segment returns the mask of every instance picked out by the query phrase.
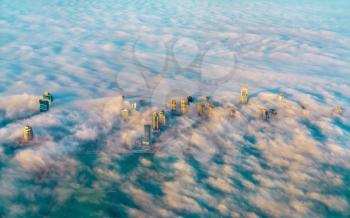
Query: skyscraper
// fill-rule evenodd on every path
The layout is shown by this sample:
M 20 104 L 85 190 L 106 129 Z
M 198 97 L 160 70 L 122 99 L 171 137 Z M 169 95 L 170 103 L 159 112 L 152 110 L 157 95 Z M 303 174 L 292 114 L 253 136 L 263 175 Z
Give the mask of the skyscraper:
M 40 112 L 45 112 L 49 111 L 50 105 L 50 101 L 46 99 L 39 99 L 39 106 Z
M 261 115 L 260 113 L 262 119 L 266 121 L 269 120 L 269 113 L 268 109 L 264 108 L 261 108 L 260 111 Z
M 193 97 L 192 96 L 188 96 L 187 99 L 187 101 L 188 105 L 194 101 Z
M 182 114 L 186 113 L 187 109 L 186 108 L 186 100 L 184 99 L 182 99 L 180 105 L 180 111 Z
M 28 126 L 25 126 L 23 134 L 23 142 L 26 143 L 27 143 L 33 140 L 34 134 L 33 136 L 33 131 L 32 127 L 27 125 Z
M 300 105 L 300 106 L 302 110 L 302 112 L 304 116 L 308 116 L 309 114 L 309 110 L 307 110 L 307 109 L 304 105 Z
M 164 126 L 162 127 L 166 126 L 166 118 L 164 110 L 163 110 L 159 112 L 159 119 L 161 126 Z
M 335 110 L 335 113 L 339 115 L 341 115 L 343 111 L 343 109 L 341 107 L 337 106 Z
M 151 141 L 151 125 L 147 124 L 145 124 L 144 127 L 144 135 L 143 139 L 142 144 L 147 145 L 149 145 Z
M 247 104 L 248 102 L 248 88 L 246 87 L 241 87 L 241 91 L 240 102 L 242 104 Z
M 176 112 L 177 108 L 177 103 L 175 99 L 174 98 L 171 102 L 171 110 L 172 112 Z
M 43 95 L 43 99 L 46 100 L 50 101 L 49 102 L 50 105 L 52 103 L 54 99 L 52 95 L 47 91 L 45 91 Z
M 125 119 L 127 119 L 129 115 L 129 110 L 125 108 L 121 109 L 121 116 Z
M 154 132 L 158 132 L 159 130 L 159 117 L 157 112 L 153 112 L 152 117 L 152 128 Z
M 229 107 L 229 117 L 234 118 L 236 116 L 236 112 L 235 108 L 231 107 L 230 109 Z
M 197 106 L 198 115 L 200 116 L 204 115 L 205 111 L 205 102 L 204 101 L 200 101 Z
M 284 101 L 285 99 L 285 95 L 282 93 L 279 94 L 279 99 L 280 101 Z
M 273 117 L 272 118 L 277 116 L 277 110 L 273 108 L 269 109 L 269 117 Z
M 137 103 L 135 102 L 131 104 L 131 110 L 132 112 L 136 112 L 137 110 Z
M 212 115 L 214 108 L 214 106 L 212 102 L 208 102 L 208 112 L 207 113 L 209 114 L 206 114 L 210 117 Z

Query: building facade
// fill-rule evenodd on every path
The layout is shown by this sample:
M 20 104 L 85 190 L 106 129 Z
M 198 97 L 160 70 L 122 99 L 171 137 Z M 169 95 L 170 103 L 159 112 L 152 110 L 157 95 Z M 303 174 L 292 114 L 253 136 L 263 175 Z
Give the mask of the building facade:
M 27 143 L 33 140 L 34 136 L 32 127 L 27 125 L 28 126 L 25 126 L 23 133 L 23 142 L 26 143 Z

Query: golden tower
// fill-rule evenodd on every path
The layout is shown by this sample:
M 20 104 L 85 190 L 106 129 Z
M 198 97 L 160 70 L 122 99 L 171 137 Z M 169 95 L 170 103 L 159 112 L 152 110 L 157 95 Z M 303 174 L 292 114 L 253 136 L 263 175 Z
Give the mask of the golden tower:
M 180 107 L 180 111 L 182 114 L 186 113 L 187 109 L 186 108 L 186 100 L 182 99 L 181 102 Z
M 285 99 L 285 95 L 282 93 L 280 93 L 278 99 L 279 97 L 279 101 L 284 101 Z
M 248 93 L 249 95 L 248 90 L 248 88 L 246 87 L 241 87 L 241 88 L 240 92 L 241 90 L 240 103 L 243 104 L 247 104 L 248 102 Z
M 153 131 L 159 131 L 159 117 L 157 112 L 153 112 L 152 117 L 152 127 Z
M 124 108 L 125 109 L 121 109 L 121 114 L 124 119 L 127 119 L 129 115 L 129 110 Z
M 341 107 L 337 106 L 335 110 L 335 113 L 339 115 L 341 115 L 343 111 L 343 109 Z
M 177 103 L 175 99 L 174 98 L 171 102 L 171 111 L 175 112 L 177 109 Z
M 131 104 L 131 112 L 134 113 L 137 111 L 137 103 L 135 102 Z
M 33 134 L 33 130 L 32 127 L 27 125 L 28 126 L 25 126 L 23 134 L 23 142 L 26 143 L 27 143 L 33 140 L 34 136 Z

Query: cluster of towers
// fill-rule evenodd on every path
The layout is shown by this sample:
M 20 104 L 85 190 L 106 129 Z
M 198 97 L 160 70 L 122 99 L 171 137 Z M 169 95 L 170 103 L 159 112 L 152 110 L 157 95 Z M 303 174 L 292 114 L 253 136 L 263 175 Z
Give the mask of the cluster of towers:
M 162 130 L 166 128 L 167 124 L 167 116 L 171 116 L 175 115 L 176 116 L 185 114 L 188 110 L 188 107 L 193 100 L 193 96 L 188 96 L 187 98 L 183 99 L 180 100 L 180 105 L 176 99 L 172 99 L 170 103 L 170 109 L 169 113 L 163 110 L 159 111 L 155 111 L 152 113 L 152 117 L 151 124 L 145 124 L 144 127 L 144 136 L 142 142 L 143 145 L 150 145 L 152 140 L 151 135 L 158 135 L 161 131 Z
M 167 116 L 172 115 L 182 115 L 188 112 L 190 104 L 194 102 L 194 99 L 191 95 L 186 98 L 182 98 L 179 102 L 175 99 L 172 99 L 170 103 L 170 110 L 171 111 L 167 112 L 163 110 L 153 112 L 152 117 L 151 124 L 144 124 L 144 135 L 141 141 L 143 145 L 147 145 L 151 144 L 152 140 L 152 134 L 155 135 L 159 134 L 162 130 L 166 128 L 167 124 Z M 196 107 L 199 116 L 206 117 L 210 116 L 214 108 L 213 103 L 208 96 L 206 99 L 200 99 L 197 104 Z M 44 112 L 49 111 L 51 105 L 53 101 L 53 97 L 50 93 L 46 91 L 43 96 L 39 101 L 40 107 L 39 106 L 40 112 Z M 270 108 L 260 108 L 260 115 L 261 119 L 267 121 L 271 118 L 275 117 L 277 113 L 276 109 Z M 28 125 L 24 127 L 23 136 L 23 143 L 28 143 L 33 140 L 34 136 L 32 127 Z M 125 119 L 129 118 L 129 114 L 134 114 L 137 110 L 137 102 L 130 104 L 130 108 L 121 108 L 121 116 Z M 248 104 L 249 98 L 249 93 L 247 87 L 241 87 L 240 94 L 240 104 L 244 105 Z M 235 107 L 230 107 L 229 112 L 229 117 L 235 117 L 236 111 Z M 338 115 L 342 115 L 343 109 L 340 107 L 336 107 L 334 113 Z M 285 94 L 280 94 L 278 98 L 281 102 L 285 100 Z M 143 102 L 140 101 L 141 106 Z M 305 110 L 304 106 L 301 107 Z
M 165 111 L 159 112 L 153 112 L 152 116 L 152 120 L 151 124 L 144 124 L 144 136 L 141 144 L 148 145 L 151 143 L 151 133 L 156 134 L 160 132 L 161 126 L 165 126 Z M 169 115 L 180 115 L 184 114 L 188 112 L 190 103 L 194 102 L 194 97 L 189 96 L 185 99 L 181 99 L 179 105 L 177 99 L 172 99 L 170 103 L 170 111 Z M 205 117 L 210 117 L 212 112 L 214 108 L 214 105 L 208 96 L 204 99 L 200 99 L 197 103 L 196 108 L 198 116 Z M 277 116 L 277 110 L 274 108 L 260 108 L 260 116 L 262 120 L 267 121 Z M 241 87 L 240 94 L 240 104 L 244 105 L 248 104 L 249 100 L 249 91 L 247 87 Z M 228 111 L 228 116 L 232 118 L 236 116 L 236 110 L 234 107 L 230 107 Z M 278 97 L 279 101 L 283 102 L 285 100 L 285 96 L 282 92 Z M 335 113 L 340 115 L 342 112 L 342 108 L 338 106 L 335 110 Z
M 272 109 L 262 108 L 260 110 L 260 115 L 263 120 L 268 121 L 269 119 L 277 116 L 277 112 L 276 109 Z
M 42 97 L 42 98 L 39 99 L 39 111 L 41 112 L 45 112 L 49 111 L 50 108 L 54 99 L 52 95 L 47 91 L 45 91 Z M 22 143 L 26 144 L 27 143 L 31 142 L 34 138 L 33 128 L 31 126 L 27 125 L 24 128 L 23 132 L 23 136 Z
M 144 136 L 141 144 L 148 145 L 151 143 L 151 132 L 156 135 L 157 134 L 159 134 L 161 130 L 166 128 L 166 115 L 164 110 L 160 110 L 162 111 L 152 113 L 152 120 L 151 125 L 149 124 L 145 124 L 144 127 Z
M 192 96 L 188 96 L 188 97 L 180 99 L 179 101 L 176 99 L 172 99 L 169 105 L 170 109 L 169 113 L 162 110 L 158 112 L 152 112 L 152 120 L 151 124 L 144 124 L 144 136 L 142 142 L 143 145 L 147 145 L 151 144 L 152 139 L 151 138 L 151 134 L 155 135 L 159 134 L 162 129 L 166 128 L 166 116 L 177 116 L 186 114 L 189 110 L 189 106 L 194 102 L 194 98 Z M 198 116 L 209 117 L 213 110 L 214 106 L 209 97 L 206 97 L 206 99 L 202 99 L 198 102 L 197 107 Z
M 204 116 L 209 117 L 211 114 L 214 108 L 214 105 L 213 104 L 208 97 L 204 100 L 205 99 L 200 100 L 200 101 L 197 105 L 197 111 L 199 116 Z
M 133 114 L 132 115 L 136 113 L 137 109 L 137 103 L 135 102 L 136 103 L 132 103 L 130 109 L 126 108 L 122 108 L 121 110 L 121 114 L 124 119 L 128 119 L 129 115 L 129 114 Z
M 170 104 L 171 112 L 174 115 L 178 115 L 185 114 L 187 111 L 187 107 L 193 100 L 194 99 L 190 96 L 188 96 L 187 99 L 181 99 L 180 102 L 179 111 L 178 108 L 178 104 L 176 99 L 172 99 Z

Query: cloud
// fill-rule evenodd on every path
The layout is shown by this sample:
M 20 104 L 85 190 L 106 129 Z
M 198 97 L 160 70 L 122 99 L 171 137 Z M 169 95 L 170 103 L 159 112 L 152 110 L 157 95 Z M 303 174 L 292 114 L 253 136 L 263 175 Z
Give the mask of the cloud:
M 349 216 L 349 195 L 350 150 L 348 145 L 350 92 L 349 69 L 348 2 L 342 1 L 332 3 L 320 2 L 316 5 L 310 2 L 294 3 L 225 2 L 215 3 L 182 1 L 132 4 L 121 1 L 112 4 L 87 1 L 82 3 L 52 2 L 44 6 L 39 2 L 28 4 L 5 0 L 2 4 L 2 19 L 0 23 L 4 37 L 0 40 L 2 57 L 0 93 L 0 217 L 67 215 L 93 214 L 98 217 L 115 216 L 160 217 L 195 216 L 214 217 L 218 216 L 237 217 L 345 217 Z M 189 95 L 198 98 L 210 95 L 217 104 L 210 118 L 199 117 L 193 104 L 186 115 L 167 119 L 169 125 L 153 143 L 153 152 L 135 153 L 143 136 L 143 125 L 151 122 L 151 112 L 168 108 L 169 99 L 180 99 Z M 38 98 L 46 89 L 54 94 L 55 101 L 49 113 L 38 113 Z M 138 112 L 127 119 L 122 118 L 120 110 L 141 99 L 148 101 L 149 105 L 138 104 Z M 35 139 L 31 144 L 19 146 L 25 124 L 33 127 Z M 239 105 L 239 88 L 242 84 L 249 87 L 250 100 L 248 105 Z M 278 115 L 265 122 L 260 118 L 260 108 L 275 108 Z M 215 82 L 207 80 L 220 78 L 233 68 L 232 77 Z M 229 106 L 236 108 L 236 116 L 232 119 L 228 115 Z M 334 110 L 337 105 L 345 109 L 342 115 L 335 115 Z M 278 96 L 281 91 L 286 97 L 284 102 L 279 101 Z

